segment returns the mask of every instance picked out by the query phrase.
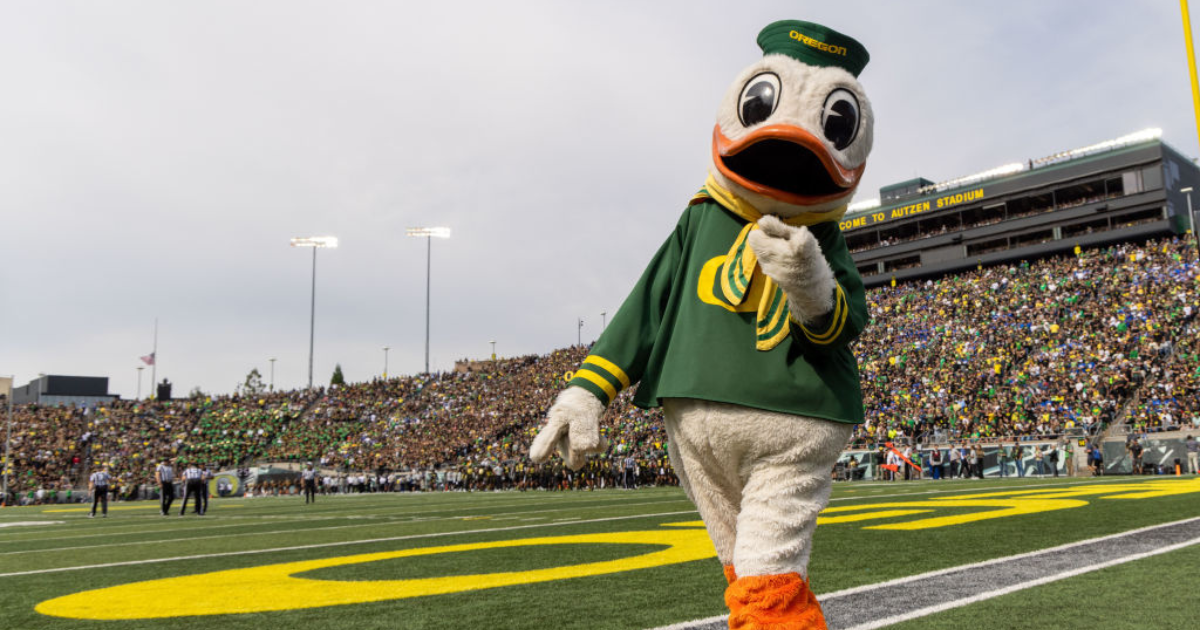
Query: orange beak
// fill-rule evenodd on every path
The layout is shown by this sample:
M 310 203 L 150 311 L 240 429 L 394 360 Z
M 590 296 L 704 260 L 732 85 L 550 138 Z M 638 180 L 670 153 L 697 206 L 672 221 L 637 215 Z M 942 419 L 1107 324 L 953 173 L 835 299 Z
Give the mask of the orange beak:
M 719 124 L 714 127 L 713 144 L 713 162 L 723 175 L 748 190 L 793 205 L 808 206 L 820 204 L 847 196 L 856 188 L 865 169 L 865 163 L 854 169 L 848 169 L 835 160 L 824 143 L 805 130 L 795 126 L 781 124 L 764 126 L 736 141 L 730 139 L 723 134 Z

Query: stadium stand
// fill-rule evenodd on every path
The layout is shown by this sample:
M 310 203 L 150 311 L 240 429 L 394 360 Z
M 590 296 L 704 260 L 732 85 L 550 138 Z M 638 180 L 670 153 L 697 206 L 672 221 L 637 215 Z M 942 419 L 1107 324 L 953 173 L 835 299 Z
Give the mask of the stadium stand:
M 1138 433 L 1200 427 L 1200 349 L 1197 342 L 1197 253 L 1193 241 L 1174 237 L 1137 244 L 1119 244 L 1066 256 L 979 269 L 942 278 L 879 287 L 868 293 L 873 323 L 857 344 L 869 420 L 855 434 L 851 447 L 871 450 L 880 441 L 930 443 L 1052 439 L 1065 434 L 1093 434 L 1118 419 Z M 558 465 L 532 466 L 524 455 L 566 373 L 586 355 L 586 348 L 574 347 L 546 355 L 472 363 L 473 370 L 381 380 L 335 388 L 181 401 L 118 401 L 109 405 L 83 408 L 28 405 L 17 410 L 13 440 L 15 487 L 28 500 L 63 500 L 69 490 L 78 499 L 81 478 L 98 462 L 110 463 L 124 493 L 149 482 L 154 460 L 171 456 L 220 468 L 265 461 L 319 461 L 322 468 L 370 476 L 369 488 L 445 487 L 478 489 L 611 487 L 626 484 L 625 459 L 632 458 L 632 484 L 672 483 L 660 414 L 631 406 L 628 392 L 613 403 L 604 427 L 611 451 L 575 475 Z
M 873 456 L 882 444 L 984 444 L 994 459 L 999 442 L 1101 439 L 1112 427 L 1133 435 L 1200 428 L 1200 343 L 1197 339 L 1200 295 L 1196 245 L 1186 218 L 1181 187 L 1200 183 L 1199 170 L 1152 134 L 1136 135 L 942 185 L 919 179 L 881 189 L 881 204 L 848 214 L 842 226 L 867 283 L 872 321 L 855 347 L 862 373 L 867 421 L 857 429 L 848 447 Z M 111 465 L 121 495 L 141 493 L 152 484 L 153 461 L 169 457 L 225 469 L 256 464 L 317 462 L 337 490 L 590 488 L 675 483 L 666 455 L 666 437 L 659 412 L 634 408 L 628 390 L 611 405 L 603 427 L 611 449 L 576 474 L 558 464 L 532 465 L 525 454 L 566 374 L 587 355 L 583 346 L 550 353 L 490 361 L 461 361 L 454 372 L 393 378 L 330 388 L 170 401 L 118 401 L 82 407 L 18 406 L 12 439 L 12 489 L 23 502 L 79 500 L 89 472 L 103 462 Z M 287 480 L 272 480 L 255 491 L 289 492 Z

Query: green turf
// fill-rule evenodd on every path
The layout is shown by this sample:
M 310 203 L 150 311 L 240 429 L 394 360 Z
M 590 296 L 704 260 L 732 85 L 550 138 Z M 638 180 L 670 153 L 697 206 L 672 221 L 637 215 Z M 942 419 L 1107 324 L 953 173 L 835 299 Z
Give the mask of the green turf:
M 1200 544 L 1179 550 L 1138 560 L 987 600 L 892 626 L 895 630 L 957 630 L 961 628 L 1066 628 L 1081 625 L 1081 620 L 1091 620 L 1086 627 L 1101 627 L 1108 630 L 1186 629 L 1200 627 L 1200 593 L 1195 589 L 1200 558 Z
M 634 491 L 495 493 L 456 493 L 324 497 L 309 507 L 298 498 L 214 500 L 208 516 L 162 517 L 147 503 L 115 506 L 149 509 L 113 509 L 108 519 L 87 519 L 84 512 L 49 512 L 49 506 L 0 509 L 0 525 L 18 521 L 63 521 L 58 525 L 0 528 L 0 574 L 124 562 L 129 565 L 0 577 L 0 628 L 71 630 L 114 627 L 137 630 L 237 628 L 260 630 L 263 624 L 293 626 L 313 630 L 340 628 L 643 628 L 722 614 L 724 581 L 715 559 L 605 575 L 381 602 L 267 613 L 112 622 L 49 618 L 32 610 L 41 601 L 80 591 L 138 581 L 287 562 L 444 545 L 590 533 L 664 529 L 661 525 L 698 519 L 680 489 L 666 488 Z M 1198 515 L 1199 493 L 1129 501 L 1085 497 L 1085 507 L 916 531 L 872 530 L 871 525 L 915 520 L 923 515 L 818 527 L 810 569 L 815 590 L 825 592 L 1042 548 Z M 304 578 L 351 581 L 412 578 L 527 570 L 623 558 L 657 549 L 644 545 L 609 544 L 497 549 L 396 559 L 310 571 Z M 830 506 L 929 500 L 936 497 L 1089 484 L 1097 480 L 1006 480 L 839 484 Z M 1195 563 L 1196 556 L 1178 552 L 1151 559 L 1151 565 Z M 1012 626 L 990 613 L 972 624 L 976 629 L 1038 626 Z M 1003 598 L 1021 602 L 1057 588 L 1051 584 Z M 227 555 L 151 563 L 141 561 L 211 554 Z M 937 515 L 973 512 L 971 508 L 944 508 Z M 1099 572 L 1097 576 L 1127 569 L 1120 567 Z M 1097 482 L 1129 483 L 1129 478 Z

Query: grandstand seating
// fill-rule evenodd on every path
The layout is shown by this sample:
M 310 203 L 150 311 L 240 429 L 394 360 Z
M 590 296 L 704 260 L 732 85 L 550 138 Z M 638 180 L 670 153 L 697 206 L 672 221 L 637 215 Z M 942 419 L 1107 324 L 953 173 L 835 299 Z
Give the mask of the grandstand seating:
M 857 428 L 851 445 L 868 448 L 882 439 L 959 440 L 1046 439 L 1069 431 L 1093 432 L 1117 420 L 1143 432 L 1200 426 L 1200 344 L 1197 340 L 1198 280 L 1197 250 L 1192 242 L 1175 238 L 1082 251 L 1079 255 L 985 268 L 949 277 L 874 289 L 867 293 L 872 322 L 855 347 L 863 377 L 867 422 Z M 120 401 L 94 408 L 18 407 L 12 440 L 14 489 L 23 493 L 72 487 L 93 464 L 109 462 L 126 488 L 150 482 L 155 460 L 172 456 L 222 469 L 256 460 L 289 461 L 317 460 L 324 468 L 361 471 L 455 470 L 464 487 L 593 487 L 623 483 L 625 458 L 633 458 L 638 483 L 672 483 L 660 413 L 635 408 L 627 391 L 610 406 L 604 428 L 611 450 L 576 475 L 553 463 L 540 467 L 528 463 L 527 449 L 568 372 L 586 356 L 586 347 L 573 347 L 543 355 L 474 363 L 475 370 L 395 378 L 339 387 L 173 401 Z

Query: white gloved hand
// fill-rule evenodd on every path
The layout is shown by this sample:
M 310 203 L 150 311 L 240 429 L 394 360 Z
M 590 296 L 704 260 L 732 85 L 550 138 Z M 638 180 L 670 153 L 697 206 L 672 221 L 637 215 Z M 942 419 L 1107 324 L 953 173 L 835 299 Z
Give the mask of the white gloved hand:
M 608 440 L 600 435 L 599 422 L 605 408 L 597 397 L 581 387 L 569 387 L 561 392 L 547 414 L 547 422 L 535 438 L 530 448 L 530 458 L 536 463 L 545 463 L 556 448 L 568 469 L 578 470 L 584 466 L 588 454 L 605 452 L 608 447 Z
M 803 323 L 814 322 L 833 309 L 833 294 L 836 284 L 833 272 L 823 255 L 817 240 L 806 227 L 789 226 L 773 215 L 766 215 L 757 222 L 760 229 L 749 232 L 747 241 L 757 257 L 763 272 L 777 283 L 788 296 L 790 309 L 795 319 Z

